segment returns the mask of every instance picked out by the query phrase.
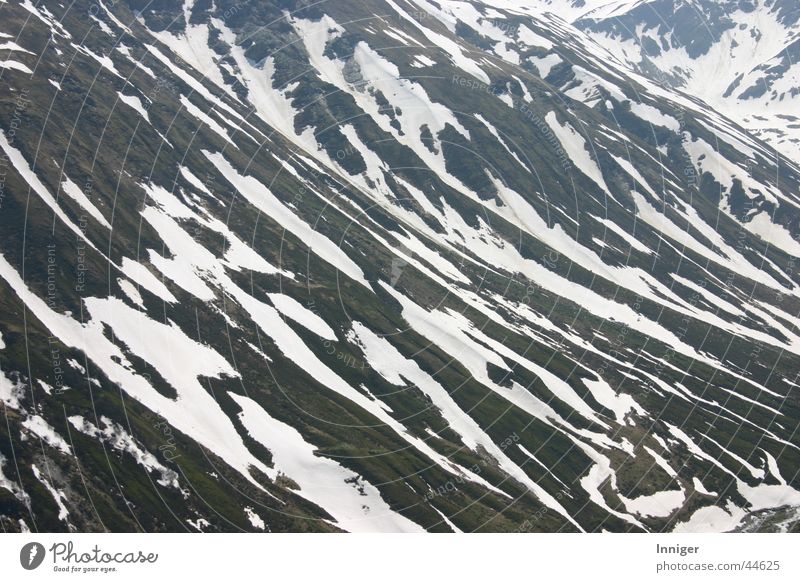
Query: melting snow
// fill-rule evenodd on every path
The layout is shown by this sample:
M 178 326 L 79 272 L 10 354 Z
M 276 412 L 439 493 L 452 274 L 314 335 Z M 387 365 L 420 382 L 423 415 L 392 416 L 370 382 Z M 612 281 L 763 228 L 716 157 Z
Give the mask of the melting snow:
M 26 419 L 22 422 L 22 426 L 30 431 L 50 446 L 57 449 L 63 453 L 68 455 L 72 455 L 72 451 L 70 446 L 66 442 L 55 430 L 55 429 L 40 416 L 34 415 Z
M 305 441 L 300 433 L 292 427 L 271 417 L 264 409 L 251 399 L 234 393 L 228 393 L 243 411 L 238 416 L 251 436 L 270 450 L 275 468 L 272 473 L 283 472 L 300 486 L 296 493 L 321 507 L 330 514 L 343 529 L 353 532 L 419 532 L 424 531 L 421 527 L 391 509 L 382 498 L 378 489 L 362 477 L 332 460 L 317 454 L 317 448 Z

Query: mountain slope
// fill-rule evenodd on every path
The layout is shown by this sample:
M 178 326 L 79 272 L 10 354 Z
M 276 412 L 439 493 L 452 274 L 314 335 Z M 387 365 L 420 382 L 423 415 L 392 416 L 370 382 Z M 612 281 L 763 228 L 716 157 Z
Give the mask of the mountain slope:
M 800 507 L 797 374 L 800 340 L 797 259 L 800 172 L 796 165 L 711 108 L 609 61 L 588 36 L 554 15 L 524 13 L 507 3 L 368 1 L 302 5 L 292 2 L 76 2 L 72 7 L 8 0 L 2 11 L 0 282 L 0 394 L 6 423 L 0 424 L 0 518 L 6 530 L 519 531 L 658 531 L 736 528 L 761 511 Z
M 694 2 L 667 0 L 654 0 L 643 2 L 614 2 L 577 12 L 564 2 L 555 3 L 552 9 L 588 34 L 622 63 L 660 82 L 702 99 L 712 107 L 740 123 L 780 152 L 794 160 L 800 159 L 800 128 L 797 115 L 800 93 L 797 88 L 800 80 L 800 10 L 794 2 L 775 0 L 757 0 L 750 2 L 701 0 Z

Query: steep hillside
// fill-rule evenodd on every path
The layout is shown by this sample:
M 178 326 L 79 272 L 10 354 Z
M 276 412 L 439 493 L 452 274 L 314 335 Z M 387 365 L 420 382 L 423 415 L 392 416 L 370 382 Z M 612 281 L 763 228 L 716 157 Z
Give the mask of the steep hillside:
M 442 2 L 375 0 L 312 3 L 281 1 L 77 1 L 71 4 L 9 0 L 0 4 L 0 388 L 0 521 L 5 531 L 337 531 L 664 531 L 796 528 L 800 494 L 800 272 L 800 169 L 737 122 L 609 57 L 591 37 L 552 13 L 520 9 L 517 2 Z

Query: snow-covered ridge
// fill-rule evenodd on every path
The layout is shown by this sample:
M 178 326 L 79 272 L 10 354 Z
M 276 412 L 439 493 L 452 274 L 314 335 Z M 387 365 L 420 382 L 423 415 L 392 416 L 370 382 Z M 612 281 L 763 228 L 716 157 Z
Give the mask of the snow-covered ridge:
M 84 512 L 72 507 L 80 493 L 67 470 L 103 455 L 110 467 L 88 462 L 100 481 L 113 475 L 116 461 L 131 475 L 134 506 L 152 512 L 159 528 L 283 530 L 414 531 L 515 530 L 533 513 L 540 529 L 635 531 L 732 529 L 751 512 L 799 504 L 796 376 L 800 347 L 797 217 L 799 172 L 722 113 L 639 72 L 569 22 L 626 18 L 642 3 L 554 2 L 373 1 L 364 19 L 349 18 L 345 2 L 283 14 L 270 5 L 185 4 L 133 15 L 124 2 L 98 10 L 89 33 L 73 16 L 13 4 L 53 36 L 38 65 L 32 39 L 20 37 L 6 48 L 21 65 L 2 69 L 8 88 L 47 92 L 54 121 L 82 128 L 64 114 L 76 91 L 91 95 L 84 115 L 102 116 L 102 137 L 76 130 L 69 145 L 45 131 L 37 150 L 23 125 L 1 133 L 4 221 L 26 233 L 26 255 L 10 242 L 0 250 L 0 298 L 11 307 L 0 316 L 0 401 L 16 420 L 10 429 L 23 446 L 15 465 L 0 455 L 0 487 L 51 516 L 60 527 L 80 527 Z M 24 325 L 32 337 L 49 337 L 47 351 L 25 350 Z M 85 289 L 73 283 L 79 248 Z M 173 502 L 175 516 L 155 508 L 161 496 Z M 63 65 L 69 50 L 83 68 Z

